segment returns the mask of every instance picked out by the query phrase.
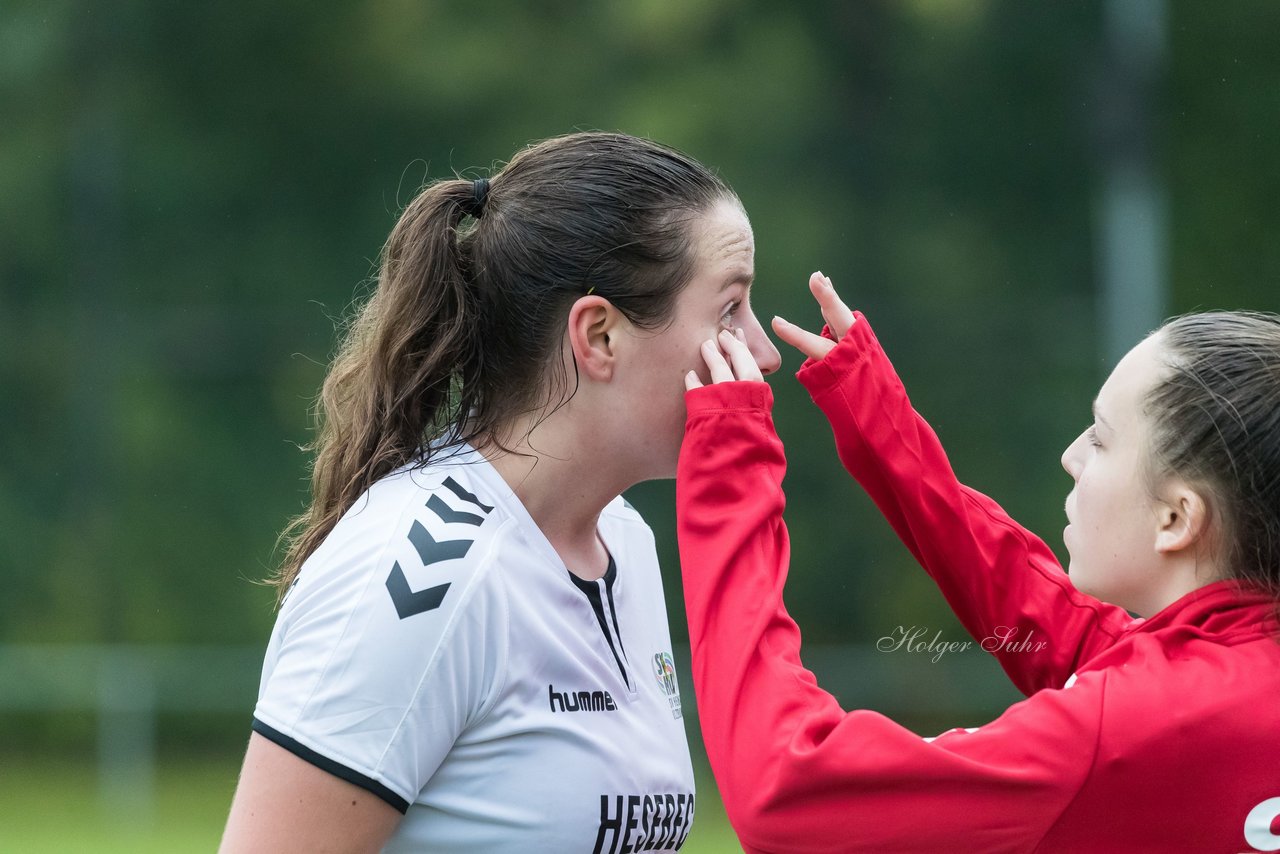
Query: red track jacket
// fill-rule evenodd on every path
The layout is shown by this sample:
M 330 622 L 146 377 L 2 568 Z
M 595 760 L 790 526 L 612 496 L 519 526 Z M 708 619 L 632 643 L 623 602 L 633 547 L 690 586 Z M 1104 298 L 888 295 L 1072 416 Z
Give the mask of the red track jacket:
M 989 637 L 1005 626 L 1048 643 L 997 655 L 1012 680 L 1028 697 L 984 727 L 922 738 L 871 710 L 844 712 L 800 663 L 800 632 L 782 604 L 790 547 L 783 519 L 785 456 L 770 419 L 771 389 L 759 381 L 713 385 L 687 393 L 688 423 L 677 476 L 678 529 L 698 712 L 710 761 L 731 821 L 748 852 L 1235 852 L 1280 850 L 1280 650 L 1271 599 L 1224 581 L 1194 591 L 1145 621 L 1075 590 L 1049 548 L 986 497 L 959 484 L 934 433 L 915 411 L 865 319 L 860 315 L 847 336 L 821 362 L 807 362 L 797 375 L 832 423 L 840 460 L 871 496 L 975 638 Z

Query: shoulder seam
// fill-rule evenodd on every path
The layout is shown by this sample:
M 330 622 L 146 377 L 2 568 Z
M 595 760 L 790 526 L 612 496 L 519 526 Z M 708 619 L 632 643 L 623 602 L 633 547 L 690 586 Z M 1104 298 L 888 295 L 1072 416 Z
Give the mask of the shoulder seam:
M 486 720 L 505 691 L 509 677 L 510 623 L 510 615 L 509 600 L 505 576 L 499 575 L 495 582 L 500 600 L 502 626 L 500 672 L 495 680 L 491 695 L 481 703 L 474 720 L 468 720 L 467 727 L 475 726 Z M 505 535 L 505 529 L 516 521 L 508 516 L 495 530 L 489 544 L 489 550 L 483 558 L 487 563 L 486 573 L 495 572 L 496 560 L 491 560 L 500 537 Z

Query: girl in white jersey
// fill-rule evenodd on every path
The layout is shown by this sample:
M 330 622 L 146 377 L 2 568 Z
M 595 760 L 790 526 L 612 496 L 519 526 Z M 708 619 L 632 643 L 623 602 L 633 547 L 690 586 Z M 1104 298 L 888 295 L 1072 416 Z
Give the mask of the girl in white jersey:
M 447 180 L 431 185 L 410 203 L 386 243 L 377 290 L 359 311 L 323 386 L 310 510 L 297 521 L 278 583 L 283 604 L 268 648 L 248 751 L 222 843 L 222 851 L 583 851 L 678 850 L 695 812 L 693 784 L 652 533 L 619 494 L 639 481 L 673 477 L 685 419 L 678 379 L 701 364 L 699 344 L 720 328 L 741 327 L 762 372 L 772 372 L 780 360 L 748 306 L 754 247 L 750 226 L 735 194 L 706 168 L 670 148 L 625 135 L 593 133 L 551 139 L 523 151 L 489 180 Z

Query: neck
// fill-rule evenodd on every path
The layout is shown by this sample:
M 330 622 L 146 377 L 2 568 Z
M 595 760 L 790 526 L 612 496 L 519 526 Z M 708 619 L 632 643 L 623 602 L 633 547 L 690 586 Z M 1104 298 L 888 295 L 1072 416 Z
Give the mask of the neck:
M 1172 559 L 1164 574 L 1165 582 L 1154 594 L 1149 602 L 1141 603 L 1141 607 L 1129 609 L 1143 617 L 1150 617 L 1177 601 L 1187 594 L 1225 578 L 1216 560 L 1209 556 L 1203 555 L 1181 553 Z
M 608 554 L 597 534 L 598 519 L 603 508 L 631 484 L 617 471 L 611 470 L 609 455 L 601 453 L 589 436 L 592 431 L 583 429 L 561 411 L 543 419 L 517 425 L 503 431 L 505 451 L 492 439 L 478 443 L 478 448 L 512 490 L 572 574 L 589 580 L 601 577 L 607 568 Z

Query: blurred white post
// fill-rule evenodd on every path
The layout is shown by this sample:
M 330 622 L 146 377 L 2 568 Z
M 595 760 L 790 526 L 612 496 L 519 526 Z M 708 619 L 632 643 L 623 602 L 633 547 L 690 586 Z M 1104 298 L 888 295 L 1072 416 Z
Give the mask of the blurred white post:
M 1162 67 L 1165 50 L 1166 10 L 1164 0 L 1110 0 L 1105 4 L 1106 56 L 1097 94 L 1100 144 L 1103 169 L 1098 230 L 1099 236 L 1101 292 L 1099 302 L 1102 354 L 1109 368 L 1163 319 L 1167 311 L 1167 252 L 1166 199 L 1152 162 L 1152 95 Z
M 82 710 L 95 713 L 97 721 L 97 772 L 100 807 L 123 822 L 144 823 L 152 820 L 156 790 L 156 738 L 160 714 L 189 712 L 233 714 L 245 723 L 246 734 L 256 695 L 262 657 L 261 646 L 199 646 L 66 644 L 0 644 L 0 714 Z
M 98 780 L 100 804 L 114 816 L 130 822 L 148 822 L 151 818 L 154 790 L 156 697 L 153 671 L 136 651 L 128 649 L 106 649 L 100 659 L 98 674 Z

